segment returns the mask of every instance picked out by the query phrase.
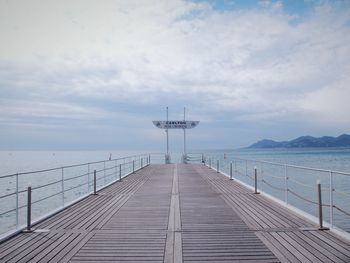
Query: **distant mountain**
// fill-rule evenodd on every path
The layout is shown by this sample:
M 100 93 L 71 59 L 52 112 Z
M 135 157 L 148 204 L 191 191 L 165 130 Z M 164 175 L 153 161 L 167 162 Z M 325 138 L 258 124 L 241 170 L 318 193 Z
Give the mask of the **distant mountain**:
M 337 137 L 325 136 L 317 138 L 310 136 L 302 136 L 290 141 L 283 141 L 279 142 L 265 139 L 257 142 L 249 146 L 248 148 L 293 148 L 316 147 L 350 147 L 350 135 L 344 134 Z

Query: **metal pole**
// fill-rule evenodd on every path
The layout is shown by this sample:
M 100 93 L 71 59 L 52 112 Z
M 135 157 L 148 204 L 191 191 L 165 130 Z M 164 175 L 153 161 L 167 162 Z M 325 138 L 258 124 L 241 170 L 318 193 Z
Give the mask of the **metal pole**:
M 19 225 L 19 193 L 18 195 L 19 189 L 19 177 L 17 172 L 16 177 L 16 229 L 18 229 Z
M 168 140 L 169 142 L 168 133 L 168 128 L 166 130 L 166 143 L 167 149 L 166 153 L 167 151 L 167 157 L 169 154 L 169 144 Z M 168 126 L 168 107 L 166 107 L 166 117 L 167 123 L 166 121 L 167 128 Z
M 330 181 L 330 222 L 332 228 L 333 226 L 333 190 L 334 192 L 333 185 L 333 173 L 334 172 L 330 171 L 330 179 L 329 177 Z
M 96 185 L 97 181 L 96 176 L 96 170 L 94 170 L 94 193 L 92 194 L 96 195 L 97 194 L 96 189 Z
M 233 180 L 233 164 L 234 163 L 230 162 L 230 180 Z
M 258 168 L 254 167 L 254 174 L 255 188 L 254 194 L 259 194 L 259 192 L 257 190 L 257 169 Z
M 132 163 L 133 167 L 133 170 L 132 170 L 134 174 L 135 170 L 135 163 L 133 159 Z
M 27 227 L 26 232 L 31 232 L 31 207 L 32 201 L 31 203 L 32 195 L 31 196 L 32 191 L 31 186 L 29 186 L 27 190 Z
M 261 191 L 263 194 L 264 190 L 264 183 L 263 172 L 262 163 L 260 167 L 261 171 L 261 181 L 262 179 L 261 187 Z
M 62 166 L 61 173 L 61 181 L 62 197 L 62 207 L 64 207 L 64 202 L 65 204 L 64 198 L 65 200 L 65 196 L 64 191 L 65 193 L 64 184 L 64 169 Z
M 141 158 L 141 170 L 143 167 L 143 158 Z
M 184 135 L 184 157 L 186 158 L 187 153 L 186 152 L 186 129 L 185 128 L 183 129 Z M 185 121 L 186 109 L 184 106 L 184 123 Z
M 285 163 L 285 203 L 288 204 L 288 179 L 287 170 L 287 166 Z
M 120 164 L 119 167 L 119 181 L 123 180 L 122 179 L 122 164 Z
M 219 160 L 217 160 L 217 173 L 219 173 Z
M 322 197 L 321 184 L 319 180 L 317 182 L 318 199 L 319 216 L 319 230 L 328 230 L 328 228 L 323 227 L 323 219 L 322 202 Z

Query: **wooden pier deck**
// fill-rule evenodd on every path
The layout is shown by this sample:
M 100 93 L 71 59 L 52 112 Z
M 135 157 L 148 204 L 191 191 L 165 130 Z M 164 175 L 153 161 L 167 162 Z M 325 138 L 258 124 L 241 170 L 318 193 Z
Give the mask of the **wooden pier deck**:
M 87 263 L 100 262 L 315 262 L 350 262 L 350 242 L 342 239 L 329 231 L 320 231 L 310 222 L 260 195 L 256 195 L 246 188 L 201 164 L 151 165 L 104 189 L 97 195 L 92 195 L 35 226 L 36 231 L 29 233 L 21 233 L 0 245 L 0 262 L 83 262 Z

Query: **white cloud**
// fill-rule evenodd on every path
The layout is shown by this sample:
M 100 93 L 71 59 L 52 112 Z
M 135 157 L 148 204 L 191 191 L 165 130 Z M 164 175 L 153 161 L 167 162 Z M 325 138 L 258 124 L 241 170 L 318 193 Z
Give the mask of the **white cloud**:
M 338 122 L 345 123 L 347 116 L 340 114 L 338 101 L 347 93 L 350 82 L 347 77 L 350 67 L 350 52 L 349 5 L 341 10 L 330 3 L 317 5 L 311 13 L 296 23 L 290 15 L 284 12 L 282 2 L 276 1 L 261 1 L 263 8 L 219 12 L 207 4 L 176 0 L 170 1 L 138 1 L 30 1 L 0 1 L 0 31 L 2 35 L 0 59 L 4 66 L 0 67 L 2 96 L 6 96 L 15 90 L 34 100 L 55 96 L 61 100 L 68 97 L 112 100 L 116 102 L 128 100 L 147 105 L 159 103 L 160 98 L 168 95 L 184 99 L 189 96 L 192 102 L 211 111 L 224 111 L 238 114 L 237 118 L 249 120 L 286 118 L 290 115 L 303 113 L 303 119 L 313 118 L 315 114 L 325 120 L 336 113 Z M 49 114 L 71 115 L 66 111 L 51 105 Z M 329 95 L 335 102 L 324 108 L 321 102 Z M 86 114 L 78 107 L 68 109 L 79 117 Z M 36 108 L 44 108 L 48 105 L 38 103 Z M 96 107 L 92 109 L 99 116 L 101 110 Z M 308 98 L 318 98 L 316 103 Z

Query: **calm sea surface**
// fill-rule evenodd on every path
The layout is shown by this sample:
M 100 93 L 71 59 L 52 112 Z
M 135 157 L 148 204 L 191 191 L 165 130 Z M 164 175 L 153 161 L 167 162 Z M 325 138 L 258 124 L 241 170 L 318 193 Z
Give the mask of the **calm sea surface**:
M 312 203 L 317 201 L 316 188 L 316 181 L 322 182 L 322 197 L 325 205 L 331 202 L 330 187 L 330 172 L 311 171 L 292 167 L 287 168 L 289 192 L 287 196 L 284 190 L 286 185 L 285 178 L 286 167 L 273 165 L 250 161 L 244 161 L 239 159 L 258 160 L 286 164 L 310 167 L 341 172 L 350 173 L 350 148 L 317 148 L 315 149 L 272 149 L 262 150 L 252 149 L 203 151 L 206 156 L 210 156 L 213 161 L 220 160 L 222 170 L 229 174 L 229 162 L 235 161 L 234 173 L 236 177 L 242 181 L 251 185 L 255 166 L 258 170 L 259 189 L 284 201 L 287 197 L 288 203 L 313 215 L 317 216 L 317 206 Z M 148 152 L 130 151 L 0 151 L 0 196 L 5 193 L 13 191 L 15 183 L 13 181 L 1 179 L 1 176 L 22 172 L 31 171 L 97 161 L 108 160 L 111 153 L 112 159 L 127 156 L 139 154 Z M 334 208 L 333 215 L 333 224 L 350 233 L 350 216 L 346 214 L 350 212 L 350 175 L 333 172 L 333 204 L 346 212 L 344 213 Z M 12 196 L 7 199 L 0 199 L 0 217 L 1 225 L 0 234 L 12 229 L 14 225 L 14 212 L 1 216 L 1 211 L 7 211 L 12 208 L 15 201 Z M 19 188 L 23 190 L 29 185 L 35 186 L 43 182 L 49 183 L 60 179 L 61 173 L 52 172 L 38 175 L 21 177 Z M 47 200 L 43 207 L 38 207 L 38 214 L 45 213 L 45 209 L 53 206 L 57 207 L 62 203 L 58 197 Z M 72 191 L 71 196 L 64 196 L 67 202 L 87 193 L 89 189 L 85 187 Z M 65 170 L 66 177 L 87 173 L 87 167 Z M 326 206 L 324 210 L 325 221 L 330 222 L 330 209 Z M 181 154 L 172 153 L 172 162 L 180 162 Z M 22 209 L 20 214 L 19 225 L 25 222 L 25 209 Z M 49 191 L 55 192 L 59 189 L 60 185 L 52 185 Z M 19 205 L 25 204 L 26 197 L 20 195 Z M 163 155 L 158 155 L 159 159 L 153 159 L 157 162 L 162 162 Z M 76 184 L 86 182 L 87 178 L 83 177 Z M 88 167 L 92 169 L 99 169 L 102 167 Z M 305 201 L 301 198 L 303 198 L 312 202 Z M 112 175 L 111 180 L 115 177 Z

